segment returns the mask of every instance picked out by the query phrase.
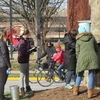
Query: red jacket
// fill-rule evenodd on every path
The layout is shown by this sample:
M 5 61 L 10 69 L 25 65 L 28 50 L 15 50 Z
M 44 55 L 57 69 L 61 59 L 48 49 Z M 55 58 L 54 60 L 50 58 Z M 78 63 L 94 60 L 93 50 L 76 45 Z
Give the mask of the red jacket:
M 52 57 L 53 60 L 60 64 L 63 64 L 64 60 L 63 61 L 63 56 L 64 54 L 61 48 L 60 44 L 55 45 L 57 46 L 56 52 Z

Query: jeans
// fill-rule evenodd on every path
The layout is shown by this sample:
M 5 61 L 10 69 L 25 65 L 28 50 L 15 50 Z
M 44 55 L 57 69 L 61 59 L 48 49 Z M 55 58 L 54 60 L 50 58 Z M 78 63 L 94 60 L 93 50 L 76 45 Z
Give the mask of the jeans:
M 56 70 L 58 71 L 59 79 L 62 79 L 62 73 L 63 75 L 62 69 L 64 66 L 64 64 L 60 64 L 57 68 Z
M 55 66 L 55 62 L 52 60 L 48 60 L 44 62 L 42 66 L 44 70 L 45 69 L 48 69 L 49 65 L 50 66 L 54 67 Z
M 94 70 L 89 70 L 88 79 L 88 88 L 93 88 L 94 82 Z M 83 75 L 84 71 L 80 72 L 79 72 L 76 78 L 76 81 L 75 86 L 79 86 L 81 82 Z
M 55 63 L 53 60 L 47 60 L 47 61 L 43 63 L 43 69 L 48 69 L 49 71 L 49 78 L 53 78 L 54 72 L 53 67 L 54 69 Z
M 75 71 L 68 71 L 67 75 L 66 76 L 66 85 L 70 83 L 71 79 L 72 77 L 75 83 L 76 79 Z

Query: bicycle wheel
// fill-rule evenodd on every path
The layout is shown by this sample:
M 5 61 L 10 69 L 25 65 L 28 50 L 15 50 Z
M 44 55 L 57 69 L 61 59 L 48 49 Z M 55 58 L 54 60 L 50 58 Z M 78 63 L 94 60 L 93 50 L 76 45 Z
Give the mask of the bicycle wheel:
M 54 75 L 53 78 L 55 83 L 61 83 L 61 81 L 59 81 L 59 76 L 57 72 L 58 71 L 54 71 Z
M 61 78 L 59 78 L 58 72 L 55 68 L 53 74 L 54 74 L 53 77 L 55 83 L 61 83 L 65 82 L 66 76 L 66 74 L 62 69 Z
M 37 76 L 40 71 L 38 68 L 30 68 L 29 71 L 29 82 L 33 84 L 33 83 L 37 83 Z
M 54 81 L 52 77 L 50 77 L 50 71 L 48 70 L 42 70 L 38 73 L 37 80 L 37 81 L 41 86 L 46 87 L 47 87 L 53 84 Z

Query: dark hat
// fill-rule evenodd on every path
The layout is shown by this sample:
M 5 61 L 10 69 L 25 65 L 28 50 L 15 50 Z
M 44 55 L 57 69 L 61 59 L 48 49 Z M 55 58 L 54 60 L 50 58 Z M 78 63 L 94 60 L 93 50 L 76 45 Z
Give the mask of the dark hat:
M 76 36 L 78 34 L 78 30 L 74 29 L 71 29 L 70 33 L 72 36 Z

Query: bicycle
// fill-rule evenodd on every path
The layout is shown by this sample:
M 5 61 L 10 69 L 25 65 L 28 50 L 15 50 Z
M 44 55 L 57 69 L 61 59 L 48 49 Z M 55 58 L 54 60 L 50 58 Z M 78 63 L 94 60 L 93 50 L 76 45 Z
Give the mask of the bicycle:
M 42 60 L 38 60 L 40 61 L 36 61 L 37 64 L 38 65 L 29 69 L 29 78 L 30 76 L 29 81 L 29 82 L 33 84 L 33 83 L 37 83 L 37 76 L 41 69 L 41 64 Z
M 47 69 L 43 69 L 38 73 L 37 80 L 40 85 L 44 87 L 47 87 L 51 85 L 55 82 L 55 83 L 59 83 L 58 78 L 59 80 L 59 76 L 58 73 L 56 69 L 57 65 L 53 64 L 51 63 Z M 67 72 L 64 72 L 67 70 L 64 70 L 63 73 L 63 77 L 62 82 L 64 82 L 66 75 Z M 54 61 L 53 63 L 55 63 Z M 55 67 L 53 66 L 55 65 Z

